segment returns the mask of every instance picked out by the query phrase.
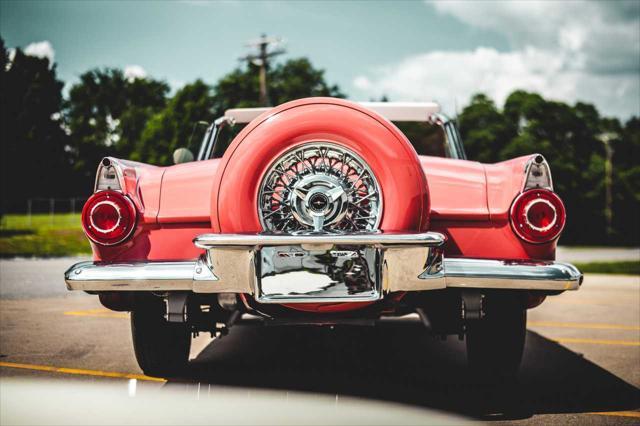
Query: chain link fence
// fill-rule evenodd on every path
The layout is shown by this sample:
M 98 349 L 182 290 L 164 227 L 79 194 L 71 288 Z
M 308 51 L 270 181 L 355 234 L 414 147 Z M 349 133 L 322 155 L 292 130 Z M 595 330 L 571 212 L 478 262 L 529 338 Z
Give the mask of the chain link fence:
M 86 197 L 51 198 L 42 197 L 38 198 L 31 198 L 25 201 L 24 209 L 20 209 L 10 214 L 24 214 L 27 226 L 31 226 L 34 216 L 39 216 L 40 218 L 44 215 L 48 216 L 48 220 L 51 225 L 67 222 L 72 222 L 77 221 L 76 213 L 80 213 L 84 204 L 88 198 Z

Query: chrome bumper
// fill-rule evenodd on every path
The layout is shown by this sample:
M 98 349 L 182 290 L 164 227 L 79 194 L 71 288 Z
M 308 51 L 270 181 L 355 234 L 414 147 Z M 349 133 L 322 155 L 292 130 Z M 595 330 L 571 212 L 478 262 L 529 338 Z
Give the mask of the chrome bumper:
M 113 264 L 82 262 L 74 265 L 64 273 L 68 290 L 101 291 L 192 291 L 198 293 L 250 293 L 261 303 L 344 302 L 380 300 L 385 294 L 396 291 L 419 291 L 443 289 L 447 287 L 560 291 L 578 289 L 582 281 L 582 274 L 573 265 L 557 262 L 508 261 L 462 258 L 443 258 L 441 247 L 446 238 L 438 232 L 409 234 L 281 235 L 250 235 L 208 234 L 197 237 L 194 242 L 197 247 L 205 249 L 206 253 L 196 261 Z

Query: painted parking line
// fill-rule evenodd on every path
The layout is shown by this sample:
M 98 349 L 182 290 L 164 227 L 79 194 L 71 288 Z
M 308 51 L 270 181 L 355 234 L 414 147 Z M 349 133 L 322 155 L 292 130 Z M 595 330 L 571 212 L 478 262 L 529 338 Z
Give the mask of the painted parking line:
M 107 318 L 120 318 L 125 319 L 129 318 L 129 314 L 125 312 L 118 312 L 112 311 L 108 309 L 102 308 L 98 308 L 94 309 L 75 311 L 65 311 L 63 315 L 76 316 L 100 317 Z
M 559 343 L 579 343 L 583 344 L 604 345 L 610 345 L 633 346 L 640 346 L 640 341 L 626 340 L 611 340 L 599 339 L 577 338 L 559 338 L 555 339 L 551 338 L 549 339 Z
M 152 377 L 141 374 L 114 372 L 95 370 L 70 368 L 64 367 L 58 367 L 43 365 L 26 364 L 20 363 L 4 362 L 0 362 L 0 367 L 37 371 L 50 372 L 64 374 L 91 376 L 125 379 L 133 379 L 158 382 L 166 382 L 166 380 L 160 378 Z
M 637 307 L 637 300 L 633 299 L 623 302 L 617 299 L 587 299 L 581 300 L 559 299 L 548 299 L 544 302 L 548 305 L 555 304 L 582 305 L 589 306 L 625 307 L 630 307 L 628 306 Z
M 640 411 L 619 411 L 617 412 L 595 412 L 589 413 L 587 414 L 595 415 L 614 416 L 623 417 L 640 418 Z
M 110 372 L 97 370 L 79 369 L 71 368 L 29 364 L 5 362 L 0 362 L 0 367 L 49 372 L 65 374 L 101 377 L 124 379 L 132 379 L 164 383 L 166 380 L 159 378 L 152 377 L 139 374 L 114 372 Z M 640 411 L 620 411 L 616 412 L 597 412 L 585 413 L 592 415 L 612 416 L 636 418 L 640 418 Z
M 594 329 L 605 329 L 628 330 L 640 330 L 640 326 L 636 326 L 620 324 L 591 323 L 564 322 L 542 321 L 528 321 L 526 326 L 539 327 L 562 328 L 571 328 Z

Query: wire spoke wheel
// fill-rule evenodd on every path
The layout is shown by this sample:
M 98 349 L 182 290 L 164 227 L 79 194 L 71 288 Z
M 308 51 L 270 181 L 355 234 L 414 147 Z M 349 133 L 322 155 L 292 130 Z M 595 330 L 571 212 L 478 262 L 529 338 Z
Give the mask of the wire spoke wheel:
M 365 162 L 354 152 L 337 145 L 319 142 L 296 147 L 279 157 L 268 169 L 261 184 L 258 203 L 259 215 L 263 228 L 268 231 L 285 233 L 304 232 L 344 232 L 371 231 L 377 229 L 381 218 L 382 206 L 381 194 L 377 180 Z

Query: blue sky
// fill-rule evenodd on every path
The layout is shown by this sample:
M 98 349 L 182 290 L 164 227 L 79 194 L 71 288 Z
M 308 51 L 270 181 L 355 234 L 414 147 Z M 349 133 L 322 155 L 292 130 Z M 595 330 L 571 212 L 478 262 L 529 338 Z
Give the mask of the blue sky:
M 94 67 L 110 66 L 127 68 L 130 73 L 164 79 L 175 88 L 200 77 L 211 84 L 238 65 L 237 58 L 247 53 L 245 42 L 263 33 L 283 38 L 288 57 L 308 56 L 316 67 L 325 68 L 328 81 L 337 84 L 353 99 L 364 100 L 386 94 L 393 100 L 437 100 L 449 111 L 466 103 L 473 92 L 484 91 L 501 103 L 512 89 L 521 88 L 538 91 L 549 97 L 571 102 L 582 100 L 595 103 L 604 113 L 625 118 L 640 111 L 640 2 L 432 2 L 412 1 L 307 2 L 161 1 L 128 2 L 4 1 L 0 1 L 0 33 L 8 47 L 20 47 L 34 55 L 54 57 L 60 78 L 72 84 L 82 72 Z

